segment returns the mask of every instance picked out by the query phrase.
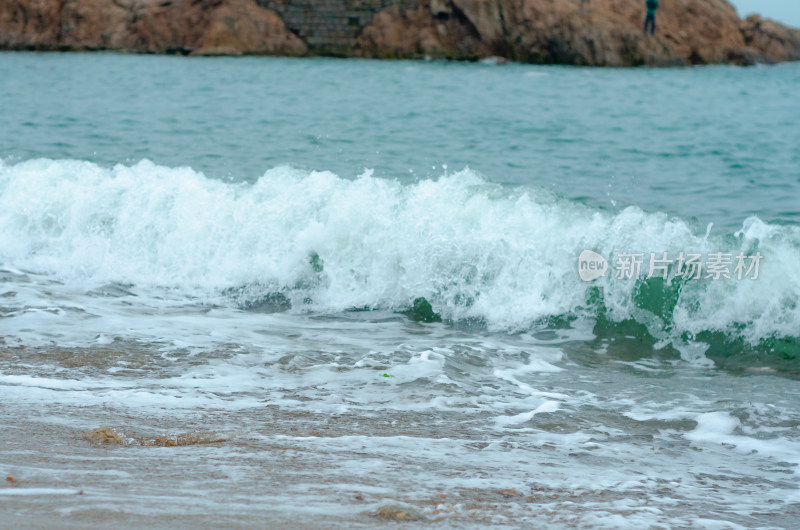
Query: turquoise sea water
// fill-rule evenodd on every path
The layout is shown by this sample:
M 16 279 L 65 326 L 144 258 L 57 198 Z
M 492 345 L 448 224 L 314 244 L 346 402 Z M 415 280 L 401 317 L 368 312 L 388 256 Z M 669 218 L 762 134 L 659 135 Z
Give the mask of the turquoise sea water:
M 105 55 L 3 55 L 0 66 L 4 126 L 0 132 L 0 154 L 5 158 L 63 158 L 94 161 L 106 166 L 145 159 L 167 166 L 189 166 L 211 177 L 253 181 L 274 166 L 288 164 L 353 178 L 371 167 L 377 176 L 407 182 L 432 177 L 469 167 L 493 183 L 546 187 L 565 197 L 608 209 L 628 205 L 737 229 L 749 214 L 767 221 L 798 222 L 800 146 L 798 130 L 800 67 L 796 64 L 747 69 L 719 67 L 683 69 L 595 69 L 486 64 L 237 58 L 189 58 Z
M 251 526 L 267 518 L 291 526 L 373 527 L 379 507 L 399 501 L 442 527 L 791 527 L 800 515 L 800 387 L 800 137 L 799 64 L 752 68 L 604 69 L 436 62 L 3 53 L 0 57 L 0 471 L 20 479 L 0 489 L 0 504 L 21 521 L 36 517 L 42 527 L 65 515 L 77 526 L 101 526 L 109 512 L 123 524 Z M 621 256 L 702 255 L 727 254 L 731 278 L 684 278 L 673 262 L 665 277 L 617 277 Z M 181 448 L 151 448 L 141 441 L 180 431 L 220 442 Z M 579 256 L 586 249 L 608 259 L 608 272 L 590 282 L 580 279 Z M 80 435 L 101 425 L 116 428 L 126 443 L 96 448 Z M 738 257 L 760 257 L 758 270 L 735 277 Z

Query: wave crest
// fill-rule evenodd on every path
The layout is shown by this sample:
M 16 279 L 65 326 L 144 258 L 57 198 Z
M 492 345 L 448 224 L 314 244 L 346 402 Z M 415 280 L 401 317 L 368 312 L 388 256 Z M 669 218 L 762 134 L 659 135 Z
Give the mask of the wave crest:
M 753 344 L 770 337 L 797 337 L 800 326 L 800 228 L 770 225 L 757 218 L 747 218 L 737 234 L 699 235 L 684 221 L 630 207 L 616 213 L 594 210 L 535 189 L 511 189 L 492 184 L 469 170 L 409 185 L 364 174 L 351 181 L 327 172 L 308 172 L 286 167 L 273 168 L 254 183 L 228 183 L 208 178 L 190 168 L 167 168 L 147 161 L 106 169 L 89 162 L 39 159 L 14 164 L 0 163 L 0 259 L 6 266 L 49 273 L 68 281 L 112 282 L 168 287 L 206 296 L 224 292 L 246 307 L 272 295 L 280 309 L 298 305 L 320 311 L 343 311 L 355 308 L 408 308 L 417 297 L 425 297 L 445 319 L 481 319 L 490 329 L 519 330 L 548 317 L 571 315 L 601 317 L 609 322 L 638 321 L 657 339 L 683 340 L 714 331 Z M 686 282 L 620 281 L 607 276 L 589 284 L 578 279 L 577 257 L 586 248 L 608 257 L 630 252 L 762 252 L 759 280 Z

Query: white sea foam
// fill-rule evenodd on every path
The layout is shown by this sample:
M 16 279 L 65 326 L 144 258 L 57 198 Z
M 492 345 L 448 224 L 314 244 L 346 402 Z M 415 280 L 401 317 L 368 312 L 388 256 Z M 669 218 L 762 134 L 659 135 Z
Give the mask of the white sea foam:
M 79 490 L 50 488 L 19 488 L 13 489 L 7 488 L 5 489 L 0 489 L 0 495 L 11 496 L 43 495 L 75 495 L 81 493 Z
M 533 410 L 528 412 L 521 413 L 513 416 L 501 416 L 496 419 L 497 426 L 504 426 L 524 423 L 530 421 L 536 414 L 556 412 L 560 407 L 559 401 L 546 401 Z
M 740 426 L 740 420 L 725 412 L 711 412 L 698 415 L 696 419 L 698 427 L 685 435 L 687 439 L 697 444 L 724 444 L 731 447 L 744 454 L 756 453 L 792 464 L 795 470 L 800 463 L 800 444 L 780 438 L 762 439 L 736 434 L 735 430 Z
M 795 337 L 800 326 L 800 229 L 769 225 L 756 218 L 747 219 L 738 235 L 698 236 L 686 222 L 631 207 L 616 213 L 596 211 L 533 189 L 508 189 L 490 183 L 468 170 L 411 185 L 371 177 L 369 171 L 352 181 L 327 172 L 306 172 L 282 166 L 271 170 L 253 184 L 233 184 L 207 178 L 190 168 L 167 168 L 145 161 L 132 166 L 119 165 L 109 169 L 84 161 L 39 159 L 14 164 L 0 162 L 0 265 L 12 274 L 16 270 L 41 272 L 72 285 L 132 284 L 140 288 L 164 287 L 195 296 L 213 297 L 232 287 L 235 301 L 251 301 L 274 291 L 284 292 L 296 307 L 336 312 L 355 307 L 406 308 L 415 297 L 425 296 L 444 317 L 455 319 L 479 318 L 495 330 L 516 330 L 544 317 L 580 312 L 587 307 L 594 286 L 599 287 L 610 320 L 636 319 L 647 325 L 656 337 L 668 323 L 674 336 L 716 329 L 754 341 L 774 335 Z M 758 280 L 697 282 L 686 285 L 664 323 L 652 308 L 637 302 L 637 282 L 602 278 L 592 285 L 578 280 L 576 258 L 583 249 L 593 249 L 606 257 L 628 252 L 760 252 L 764 255 Z

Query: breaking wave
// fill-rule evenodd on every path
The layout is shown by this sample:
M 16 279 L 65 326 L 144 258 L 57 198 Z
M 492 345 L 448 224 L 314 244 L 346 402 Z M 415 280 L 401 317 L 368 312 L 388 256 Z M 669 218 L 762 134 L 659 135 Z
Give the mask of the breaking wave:
M 729 344 L 781 347 L 793 356 L 800 331 L 800 227 L 773 225 L 751 216 L 734 235 L 693 228 L 690 222 L 630 207 L 618 212 L 599 211 L 555 196 L 543 190 L 505 187 L 488 182 L 469 170 L 411 184 L 372 177 L 368 171 L 352 181 L 327 172 L 309 172 L 287 167 L 272 168 L 254 183 L 232 183 L 210 179 L 188 167 L 168 168 L 148 162 L 105 168 L 86 161 L 38 159 L 17 163 L 0 162 L 0 263 L 3 267 L 46 273 L 65 282 L 114 283 L 171 288 L 195 296 L 215 297 L 253 309 L 340 312 L 356 309 L 408 310 L 419 297 L 429 301 L 433 311 L 446 320 L 479 322 L 490 330 L 518 331 L 547 320 L 591 317 L 609 328 L 633 322 L 663 344 L 717 337 Z M 758 279 L 667 281 L 661 279 L 619 280 L 609 274 L 592 282 L 580 281 L 577 258 L 585 248 L 610 257 L 632 252 L 762 253 Z

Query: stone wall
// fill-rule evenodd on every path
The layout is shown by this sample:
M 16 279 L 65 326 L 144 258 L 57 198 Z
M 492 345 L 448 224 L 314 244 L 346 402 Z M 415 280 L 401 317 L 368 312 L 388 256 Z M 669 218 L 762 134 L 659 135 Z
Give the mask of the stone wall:
M 279 14 L 290 31 L 300 37 L 307 43 L 310 53 L 318 55 L 351 56 L 356 45 L 357 39 L 363 28 L 370 24 L 375 14 L 390 7 L 396 7 L 401 13 L 416 8 L 419 0 L 256 0 L 260 6 L 273 10 Z

